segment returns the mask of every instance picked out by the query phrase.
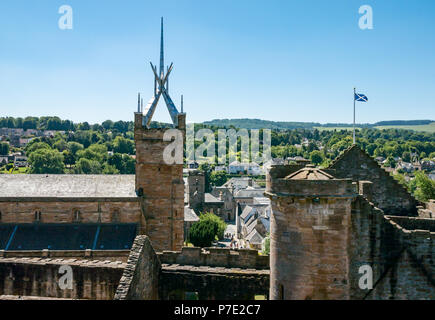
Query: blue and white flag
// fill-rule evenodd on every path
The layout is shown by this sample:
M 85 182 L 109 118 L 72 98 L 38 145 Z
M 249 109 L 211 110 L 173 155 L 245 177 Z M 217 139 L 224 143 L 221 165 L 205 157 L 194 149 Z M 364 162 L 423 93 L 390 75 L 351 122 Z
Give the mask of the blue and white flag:
M 367 96 L 363 94 L 357 93 L 356 92 L 354 97 L 355 101 L 367 102 L 368 100 Z

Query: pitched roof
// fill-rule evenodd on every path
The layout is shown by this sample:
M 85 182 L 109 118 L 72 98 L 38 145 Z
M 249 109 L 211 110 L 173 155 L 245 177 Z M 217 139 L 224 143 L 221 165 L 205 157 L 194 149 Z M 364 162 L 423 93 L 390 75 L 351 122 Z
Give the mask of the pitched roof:
M 185 206 L 184 209 L 184 221 L 192 222 L 199 221 L 199 217 L 196 214 L 193 209 L 192 210 L 189 206 Z
M 135 191 L 135 175 L 78 175 L 60 174 L 56 175 L 36 174 L 22 174 L 16 175 L 8 174 L 0 175 L 0 198 L 137 198 Z
M 285 180 L 328 180 L 333 179 L 333 177 L 325 172 L 313 166 L 309 165 L 285 177 Z
M 245 237 L 246 240 L 250 242 L 248 243 L 255 244 L 262 244 L 262 243 L 263 238 L 258 231 L 254 229 L 254 230 Z
M 223 203 L 223 201 L 218 199 L 219 198 L 217 198 L 210 193 L 205 193 L 204 198 L 204 202 L 207 203 Z

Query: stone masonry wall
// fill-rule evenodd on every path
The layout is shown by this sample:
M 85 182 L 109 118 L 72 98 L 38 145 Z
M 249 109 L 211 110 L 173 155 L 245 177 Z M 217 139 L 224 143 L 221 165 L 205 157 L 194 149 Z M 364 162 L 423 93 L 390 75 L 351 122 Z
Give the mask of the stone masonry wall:
M 373 182 L 371 200 L 375 206 L 381 209 L 388 214 L 411 216 L 417 214 L 416 207 L 418 203 L 407 190 L 392 177 L 384 169 L 380 167 L 378 163 L 365 152 L 355 145 L 354 145 L 341 154 L 330 166 L 328 171 L 334 176 L 338 178 L 349 178 L 356 182 L 361 181 L 369 181 Z
M 148 129 L 142 125 L 142 119 L 143 117 L 141 113 L 135 113 L 135 127 L 134 131 L 136 147 L 136 192 L 142 198 L 141 202 L 146 221 L 146 234 L 149 236 L 154 248 L 158 251 L 165 250 L 180 250 L 183 244 L 184 238 L 183 234 L 184 220 L 184 197 L 183 164 L 167 164 L 164 162 L 163 153 L 165 149 L 171 142 L 163 141 L 163 135 L 167 129 Z M 185 137 L 185 123 L 184 114 L 181 114 L 178 123 L 179 128 Z
M 208 248 L 202 249 L 198 247 L 183 247 L 181 251 L 165 251 L 157 253 L 157 254 L 162 264 L 173 264 L 199 266 L 221 267 L 236 268 L 265 269 L 269 269 L 269 256 L 260 256 L 257 250 L 245 249 L 232 250 L 225 248 Z
M 141 234 L 145 228 L 145 221 L 143 217 L 138 199 L 120 201 L 122 200 L 115 201 L 108 199 L 102 199 L 98 200 L 89 198 L 90 199 L 54 199 L 42 201 L 36 201 L 29 199 L 26 201 L 4 202 L 0 201 L 1 223 L 33 223 L 35 220 L 35 211 L 41 211 L 41 223 L 73 223 L 75 217 L 74 212 L 78 210 L 80 213 L 80 222 L 85 223 L 108 223 L 112 222 L 127 223 L 137 223 L 141 228 Z
M 28 258 L 0 258 L 0 295 L 27 296 L 33 296 L 59 298 L 109 300 L 113 298 L 126 263 L 119 262 L 78 260 L 74 259 Z M 59 285 L 61 278 L 65 272 L 59 273 L 61 266 L 70 266 L 72 269 L 73 289 L 62 289 Z
M 158 295 L 159 285 L 159 279 L 161 271 L 161 265 L 152 246 L 148 237 L 144 235 L 135 238 L 128 260 L 115 295 L 115 300 L 156 300 L 160 297 Z
M 435 239 L 435 220 L 414 217 L 392 216 L 385 216 L 382 210 L 374 207 L 373 203 L 369 203 L 363 196 L 359 196 L 352 204 L 352 236 L 350 244 L 350 277 L 351 281 L 350 292 L 351 299 L 435 299 L 435 267 L 433 263 L 435 252 L 433 243 Z M 358 283 L 361 276 L 358 271 L 361 265 L 368 265 L 372 267 L 373 273 L 373 290 L 360 289 Z
M 435 266 L 433 262 L 435 255 L 435 244 L 434 220 L 428 219 L 411 218 L 407 221 L 402 217 L 385 216 L 384 226 L 395 241 L 398 253 L 395 259 L 391 261 L 381 278 L 374 284 L 374 288 L 367 295 L 366 299 L 399 299 L 414 300 L 419 299 L 431 300 L 435 299 Z M 419 229 L 407 229 L 406 227 L 410 228 L 415 227 Z

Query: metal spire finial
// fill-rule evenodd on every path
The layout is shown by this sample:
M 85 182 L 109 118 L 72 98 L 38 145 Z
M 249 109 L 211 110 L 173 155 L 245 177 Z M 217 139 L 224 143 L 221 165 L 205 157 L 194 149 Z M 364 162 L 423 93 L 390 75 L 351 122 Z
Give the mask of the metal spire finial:
M 170 115 L 173 123 L 176 127 L 178 124 L 178 117 L 179 113 L 175 105 L 169 95 L 168 90 L 168 78 L 173 68 L 173 64 L 171 63 L 167 70 L 166 75 L 164 72 L 164 66 L 163 25 L 163 16 L 161 19 L 161 35 L 160 58 L 160 74 L 158 74 L 158 71 L 155 65 L 150 62 L 151 68 L 154 74 L 155 85 L 155 89 L 153 97 L 149 101 L 143 111 L 144 115 L 142 121 L 144 126 L 149 128 L 149 126 L 159 100 L 162 95 Z
M 160 51 L 160 77 L 163 78 L 164 72 L 164 48 L 163 31 L 163 17 L 161 17 L 161 34 Z

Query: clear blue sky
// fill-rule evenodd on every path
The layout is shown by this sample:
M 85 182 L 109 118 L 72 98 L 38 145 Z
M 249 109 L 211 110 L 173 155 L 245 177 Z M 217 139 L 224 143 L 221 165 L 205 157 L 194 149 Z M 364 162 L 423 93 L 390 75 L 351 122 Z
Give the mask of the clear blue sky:
M 165 18 L 165 62 L 174 62 L 175 67 L 170 77 L 169 92 L 179 108 L 180 95 L 184 94 L 188 123 L 221 118 L 255 118 L 284 121 L 352 122 L 352 87 L 356 87 L 369 98 L 369 103 L 357 103 L 357 122 L 372 122 L 397 119 L 435 119 L 435 1 L 371 0 L 303 0 L 297 1 L 213 0 L 115 1 L 55 0 L 33 1 L 0 1 L 0 116 L 55 115 L 75 121 L 101 122 L 105 120 L 132 120 L 136 108 L 137 92 L 142 92 L 146 103 L 152 95 L 153 77 L 148 61 L 158 64 L 160 16 Z M 359 7 L 366 4 L 373 6 L 374 30 L 359 30 Z M 73 9 L 73 30 L 58 29 L 59 7 L 68 3 Z M 154 116 L 154 120 L 171 121 L 162 99 Z

